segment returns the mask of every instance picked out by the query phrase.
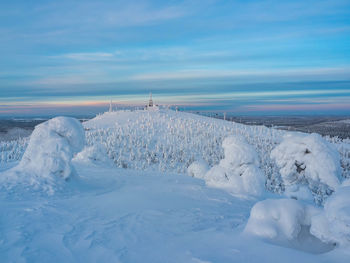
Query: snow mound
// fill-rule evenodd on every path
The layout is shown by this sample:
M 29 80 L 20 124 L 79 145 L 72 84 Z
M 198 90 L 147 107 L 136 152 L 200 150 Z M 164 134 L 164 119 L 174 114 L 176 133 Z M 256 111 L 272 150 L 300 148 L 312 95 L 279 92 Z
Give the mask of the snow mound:
M 256 203 L 251 210 L 250 216 L 244 231 L 246 234 L 258 237 L 278 245 L 317 254 L 328 252 L 334 248 L 333 244 L 329 244 L 322 242 L 325 240 L 317 238 L 310 230 L 311 222 L 315 215 L 320 214 L 320 209 L 293 199 L 268 199 L 257 203 Z
M 267 239 L 290 240 L 295 239 L 301 231 L 301 227 L 305 222 L 305 213 L 304 206 L 296 200 L 290 199 L 266 199 L 268 200 L 261 201 L 255 204 L 251 211 L 250 217 L 246 226 L 245 232 Z
M 187 172 L 188 175 L 193 177 L 200 178 L 204 178 L 205 175 L 209 169 L 208 165 L 202 160 L 201 160 L 193 162 L 193 163 L 188 167 Z
M 52 186 L 55 182 L 57 178 L 62 178 L 66 180 L 74 173 L 74 169 L 71 163 L 73 156 L 83 148 L 85 141 L 85 135 L 84 130 L 79 121 L 73 118 L 65 117 L 57 117 L 36 126 L 31 136 L 26 150 L 19 164 L 8 172 L 6 177 L 15 182 L 25 182 L 35 188 L 44 188 L 50 193 L 54 192 Z
M 343 186 L 338 188 L 336 192 L 330 197 L 326 200 L 323 212 L 312 218 L 311 233 L 316 236 L 323 241 L 329 243 L 336 243 L 343 246 L 350 246 L 350 186 Z
M 95 144 L 91 146 L 87 146 L 80 152 L 75 156 L 73 160 L 75 161 L 87 163 L 96 163 L 111 164 L 112 162 L 111 160 L 108 156 L 107 152 L 105 148 L 102 144 L 96 142 Z
M 219 164 L 212 167 L 206 174 L 204 178 L 208 186 L 223 188 L 234 194 L 241 195 L 250 195 L 257 196 L 262 194 L 264 187 L 264 176 L 259 167 L 259 161 L 258 156 L 253 147 L 247 143 L 243 137 L 239 136 L 230 136 L 225 138 L 222 144 L 224 151 L 225 158 L 221 160 Z
M 309 188 L 314 195 L 316 202 L 322 200 L 333 192 L 339 185 L 339 178 L 341 175 L 340 158 L 339 154 L 335 148 L 318 134 L 310 134 L 295 133 L 285 135 L 283 140 L 271 153 L 271 158 L 274 159 L 279 169 L 284 184 L 286 189 L 286 195 L 299 199 L 307 199 L 308 195 L 306 189 Z

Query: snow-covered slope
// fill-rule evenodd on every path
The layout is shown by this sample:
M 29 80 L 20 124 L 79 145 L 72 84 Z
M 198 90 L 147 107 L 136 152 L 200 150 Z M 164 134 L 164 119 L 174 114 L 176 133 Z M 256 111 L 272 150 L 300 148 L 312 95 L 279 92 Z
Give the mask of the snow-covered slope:
M 60 187 L 54 188 L 50 195 L 27 184 L 21 183 L 7 187 L 11 171 L 17 171 L 18 179 L 24 174 L 10 163 L 0 162 L 0 262 L 226 262 L 348 262 L 349 214 L 347 180 L 350 148 L 348 142 L 308 135 L 298 135 L 260 126 L 248 126 L 186 113 L 164 110 L 154 111 L 123 111 L 106 113 L 84 123 L 86 142 L 85 148 L 70 161 L 71 155 L 79 151 L 60 146 L 66 145 L 65 135 L 59 131 L 35 141 L 46 157 L 45 143 L 53 140 L 58 146 L 50 154 L 61 156 L 59 152 L 65 150 L 69 158 L 65 158 L 76 172 L 76 176 L 70 176 L 65 179 L 56 172 L 46 175 L 54 177 Z M 326 154 L 318 154 L 317 142 L 326 147 L 321 148 L 339 157 L 333 159 L 332 178 L 339 181 L 330 188 L 324 183 L 326 174 L 317 177 L 317 164 Z M 286 182 L 297 185 L 313 194 L 320 207 L 311 201 L 289 200 L 284 194 Z M 20 144 L 28 157 L 33 146 L 26 148 L 27 141 Z M 6 152 L 19 152 L 14 143 L 7 146 Z M 288 166 L 287 182 L 281 175 L 286 162 Z M 290 142 L 296 150 L 284 150 L 287 138 Z M 276 156 L 270 154 L 275 148 L 280 158 L 280 165 L 276 163 Z M 71 130 L 73 126 L 66 122 L 64 130 Z M 338 223 L 328 231 L 333 219 Z M 263 183 L 252 184 L 250 178 Z M 293 176 L 299 179 L 291 182 Z M 321 206 L 326 199 L 326 207 Z M 75 137 L 73 144 L 80 139 Z
M 242 137 L 257 153 L 259 165 L 265 177 L 266 187 L 268 191 L 280 193 L 284 191 L 285 183 L 281 175 L 280 168 L 271 154 L 272 150 L 284 140 L 286 134 L 290 134 L 290 141 L 295 141 L 292 152 L 300 148 L 299 143 L 301 136 L 296 133 L 267 128 L 263 126 L 249 126 L 187 113 L 170 111 L 171 110 L 145 111 L 122 111 L 106 113 L 84 123 L 84 127 L 88 130 L 86 136 L 88 145 L 95 147 L 95 152 L 88 148 L 90 159 L 100 159 L 93 155 L 105 151 L 116 167 L 144 170 L 149 170 L 187 174 L 187 169 L 194 161 L 203 161 L 210 167 L 218 164 L 224 157 L 224 148 L 222 144 L 225 138 L 229 136 Z M 325 138 L 334 142 L 329 147 L 338 149 L 344 169 L 341 170 L 338 163 L 339 170 L 343 177 L 350 177 L 350 144 L 330 138 Z M 310 188 L 316 201 L 322 203 L 332 190 L 329 186 L 322 181 L 318 182 L 314 181 L 306 186 Z M 311 169 L 311 163 L 315 166 L 321 166 L 325 162 L 331 163 L 333 159 L 325 161 L 321 155 L 319 160 L 316 155 L 310 162 L 309 168 L 305 170 L 310 177 L 320 177 L 314 173 L 308 173 Z M 304 136 L 306 141 L 314 141 L 314 144 L 327 144 L 321 137 L 310 136 L 310 138 Z M 329 180 L 338 180 L 335 175 L 332 171 Z M 293 161 L 290 156 L 285 156 L 288 162 Z M 89 157 L 86 153 L 84 157 Z
M 121 111 L 103 114 L 83 124 L 88 131 L 86 137 L 89 145 L 102 144 L 107 151 L 109 156 L 114 162 L 116 166 L 124 168 L 157 170 L 171 172 L 185 173 L 189 165 L 196 160 L 203 160 L 210 166 L 217 164 L 224 158 L 224 151 L 222 145 L 223 140 L 228 136 L 233 135 L 241 136 L 246 139 L 248 143 L 252 145 L 259 154 L 261 166 L 265 170 L 265 174 L 270 174 L 273 178 L 268 178 L 268 187 L 275 187 L 270 180 L 277 180 L 269 154 L 276 144 L 282 140 L 282 135 L 286 132 L 267 128 L 263 126 L 248 126 L 187 113 L 164 110 L 158 111 Z

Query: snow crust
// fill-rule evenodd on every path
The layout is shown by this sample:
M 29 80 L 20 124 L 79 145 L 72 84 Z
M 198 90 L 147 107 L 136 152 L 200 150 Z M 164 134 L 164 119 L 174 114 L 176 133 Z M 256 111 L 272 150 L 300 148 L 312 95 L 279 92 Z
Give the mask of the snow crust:
M 310 134 L 294 133 L 285 135 L 283 140 L 271 153 L 271 158 L 274 159 L 277 165 L 286 189 L 286 195 L 300 199 L 308 199 L 312 196 L 308 193 L 307 188 L 313 192 L 323 196 L 327 196 L 339 186 L 339 181 L 342 171 L 340 165 L 340 159 L 339 154 L 335 148 L 318 134 Z
M 262 194 L 265 184 L 264 176 L 259 167 L 259 160 L 256 152 L 253 147 L 249 145 L 243 137 L 237 136 L 229 136 L 223 141 L 222 146 L 224 149 L 225 158 L 221 160 L 219 164 L 214 166 L 205 174 L 204 178 L 208 186 L 216 187 L 225 189 L 234 194 L 241 195 L 250 195 L 257 196 Z
M 66 180 L 74 174 L 74 168 L 71 163 L 73 156 L 77 153 L 82 150 L 85 142 L 85 132 L 80 122 L 74 118 L 64 117 L 57 117 L 36 126 L 31 136 L 25 152 L 19 164 L 4 175 L 2 177 L 7 179 L 16 183 L 16 181 L 28 184 L 35 188 L 39 188 L 43 187 L 50 193 L 54 192 L 52 185 L 60 178 Z

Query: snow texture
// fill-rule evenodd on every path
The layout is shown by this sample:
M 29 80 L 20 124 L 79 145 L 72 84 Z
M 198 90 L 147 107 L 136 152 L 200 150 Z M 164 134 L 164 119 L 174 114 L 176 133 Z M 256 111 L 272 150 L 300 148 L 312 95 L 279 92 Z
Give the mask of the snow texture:
M 305 213 L 304 206 L 296 200 L 290 199 L 266 199 L 268 200 L 261 201 L 255 204 L 251 211 L 249 220 L 245 229 L 245 232 L 267 239 L 288 240 L 296 239 L 301 230 L 301 226 L 305 223 Z
M 248 126 L 186 113 L 159 110 L 153 111 L 125 111 L 106 113 L 84 123 L 87 145 L 81 153 L 84 145 L 84 131 L 79 122 L 70 118 L 56 118 L 38 126 L 29 141 L 0 143 L 0 149 L 4 149 L 0 164 L 0 254 L 1 262 L 173 262 L 246 262 L 349 262 L 349 180 L 344 181 L 341 187 L 322 175 L 305 175 L 310 165 L 299 165 L 299 169 L 304 169 L 305 180 L 293 183 L 283 178 L 270 152 L 283 141 L 283 137 L 287 132 L 255 126 Z M 304 142 L 304 148 L 295 142 L 290 143 L 297 153 L 292 154 L 286 146 L 286 156 L 301 157 L 300 161 L 310 161 L 311 166 L 334 150 L 324 140 L 306 139 L 307 135 L 290 134 Z M 289 190 L 296 186 L 299 193 L 310 194 L 310 182 L 318 181 L 320 196 L 327 200 L 324 209 L 313 204 L 291 199 L 261 201 L 255 204 L 257 198 L 277 198 L 282 196 L 271 193 L 263 193 L 265 180 L 267 189 L 280 194 L 286 184 Z M 342 156 L 343 177 L 349 177 L 349 143 L 332 138 L 327 138 Z M 24 149 L 23 159 L 17 167 L 13 168 Z M 305 157 L 306 145 L 308 150 L 313 157 Z M 76 170 L 78 176 L 66 182 Z M 206 186 L 212 184 L 230 192 Z M 315 146 L 316 142 L 321 142 L 320 150 Z M 330 189 L 324 197 L 322 190 Z M 186 170 L 190 176 L 185 176 Z M 245 198 L 251 195 L 255 198 Z
M 323 239 L 318 238 L 310 230 L 310 226 L 313 219 L 320 211 L 321 209 L 301 202 L 294 199 L 268 199 L 256 203 L 251 210 L 250 216 L 244 231 L 246 234 L 257 237 L 280 246 L 288 247 L 313 253 L 323 253 L 328 252 L 334 249 L 333 244 L 330 244 Z
M 93 147 L 86 151 L 96 151 L 96 153 L 91 152 L 89 162 L 99 162 L 94 155 L 103 157 L 100 153 L 106 150 L 108 157 L 115 167 L 132 169 L 186 174 L 190 165 L 197 160 L 203 160 L 210 167 L 217 165 L 224 157 L 223 140 L 229 136 L 242 136 L 254 149 L 258 153 L 259 165 L 265 177 L 266 189 L 271 192 L 278 193 L 285 192 L 289 196 L 295 196 L 297 190 L 299 200 L 303 194 L 305 199 L 310 199 L 312 194 L 318 203 L 322 203 L 332 191 L 328 186 L 321 184 L 310 192 L 308 184 L 288 185 L 286 190 L 280 171 L 270 154 L 275 147 L 283 141 L 283 135 L 296 133 L 259 126 L 249 126 L 187 113 L 161 109 L 154 111 L 147 110 L 123 111 L 112 112 L 99 115 L 83 124 L 86 129 L 87 146 Z M 28 138 L 7 142 L 0 142 L 0 168 L 12 162 L 16 162 L 21 159 L 28 143 Z M 350 140 L 327 136 L 322 138 L 329 142 L 341 155 L 342 178 L 350 178 Z M 96 148 L 97 143 L 103 147 Z
M 65 262 L 69 263 L 82 262 L 164 263 L 187 262 L 191 263 L 206 262 L 216 263 L 243 262 L 259 263 L 264 262 L 279 262 L 282 258 L 284 263 L 303 262 L 337 262 L 342 263 L 348 262 L 348 255 L 344 252 L 316 254 L 269 244 L 253 237 L 243 236 L 241 232 L 249 215 L 253 201 L 239 199 L 219 189 L 209 188 L 202 181 L 192 177 L 176 174 L 149 172 L 111 167 L 89 165 L 73 162 L 79 174 L 79 180 L 73 180 L 66 184 L 65 191 L 56 191 L 54 195 L 33 195 L 18 191 L 0 191 L 1 218 L 0 231 L 0 254 L 1 262 Z
M 350 186 L 346 185 L 345 186 L 339 187 L 336 192 L 331 195 L 326 201 L 324 206 L 324 210 L 316 216 L 312 218 L 311 233 L 319 238 L 325 242 L 338 244 L 342 246 L 350 246 Z
M 193 177 L 200 178 L 204 178 L 205 176 L 205 175 L 209 169 L 208 165 L 202 160 L 198 161 L 196 161 L 191 164 L 188 168 L 187 171 L 188 175 Z
M 74 169 L 71 163 L 73 156 L 84 148 L 85 138 L 85 132 L 80 122 L 74 118 L 62 117 L 57 117 L 36 126 L 30 137 L 28 145 L 20 163 L 6 174 L 2 177 L 16 182 L 16 181 L 28 184 L 36 188 L 45 187 L 50 194 L 54 191 L 52 187 L 59 178 L 66 180 L 74 174 Z
M 104 146 L 97 142 L 95 144 L 91 146 L 87 146 L 73 158 L 76 161 L 88 163 L 99 164 L 111 165 L 112 163 L 111 159 L 109 158 L 106 150 Z
M 309 134 L 295 133 L 285 135 L 283 140 L 271 153 L 271 158 L 274 159 L 278 167 L 285 186 L 287 196 L 299 199 L 309 199 L 311 195 L 307 192 L 307 187 L 314 193 L 323 196 L 327 196 L 332 192 L 336 190 L 339 185 L 339 179 L 342 173 L 339 154 L 335 148 L 318 134 Z M 320 201 L 324 199 L 323 198 L 315 201 Z
M 230 136 L 223 141 L 222 146 L 224 149 L 225 158 L 221 160 L 219 164 L 213 167 L 205 174 L 204 178 L 208 186 L 223 188 L 236 195 L 250 195 L 257 196 L 262 194 L 265 185 L 264 176 L 259 167 L 259 160 L 256 152 L 253 147 L 249 145 L 243 137 L 237 136 Z

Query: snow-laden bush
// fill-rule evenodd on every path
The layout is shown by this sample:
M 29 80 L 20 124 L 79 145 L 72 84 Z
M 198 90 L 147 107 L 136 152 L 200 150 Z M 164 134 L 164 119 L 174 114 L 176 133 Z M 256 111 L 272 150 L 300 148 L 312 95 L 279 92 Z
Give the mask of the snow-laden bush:
M 202 160 L 201 160 L 193 162 L 193 163 L 188 167 L 187 172 L 188 175 L 193 177 L 200 178 L 204 178 L 205 175 L 209 169 L 208 165 Z
M 284 140 L 271 152 L 271 158 L 274 159 L 279 169 L 286 191 L 286 195 L 299 199 L 305 199 L 308 195 L 305 185 L 311 190 L 314 195 L 317 202 L 322 202 L 326 196 L 330 195 L 339 185 L 339 179 L 341 175 L 340 159 L 339 154 L 335 148 L 318 134 L 312 134 L 293 133 L 285 135 Z
M 350 188 L 349 184 L 344 186 L 340 187 L 326 200 L 323 212 L 313 217 L 311 227 L 311 233 L 316 236 L 320 239 L 325 242 L 332 243 L 336 243 L 343 246 L 350 246 Z
M 316 237 L 310 230 L 311 221 L 321 210 L 321 209 L 294 199 L 268 199 L 256 203 L 251 210 L 250 216 L 243 233 L 261 238 L 267 241 L 278 245 L 318 254 L 327 252 L 333 249 L 335 245 L 323 242 L 323 240 Z
M 5 173 L 5 177 L 11 180 L 15 183 L 26 183 L 36 188 L 43 188 L 52 193 L 52 186 L 58 178 L 67 179 L 74 173 L 74 169 L 71 163 L 73 156 L 83 148 L 85 140 L 85 135 L 84 130 L 79 121 L 73 118 L 63 117 L 57 117 L 36 126 L 31 136 L 26 150 L 20 162 L 17 166 Z
M 80 152 L 75 156 L 74 161 L 84 162 L 91 163 L 98 163 L 111 164 L 112 162 L 110 158 L 108 157 L 107 152 L 104 146 L 99 143 L 97 143 L 91 146 L 87 146 Z
M 219 164 L 212 167 L 206 174 L 204 178 L 208 186 L 223 188 L 234 194 L 243 195 L 252 195 L 256 196 L 262 194 L 264 187 L 264 176 L 259 167 L 259 160 L 256 152 L 252 146 L 248 144 L 244 138 L 240 136 L 229 136 L 223 141 L 222 146 L 224 149 L 225 158 L 221 160 Z
M 296 239 L 300 232 L 303 224 L 306 225 L 310 222 L 307 222 L 306 214 L 304 206 L 299 201 L 292 199 L 268 199 L 256 203 L 251 210 L 249 219 L 244 232 L 266 239 L 273 240 L 291 240 Z

